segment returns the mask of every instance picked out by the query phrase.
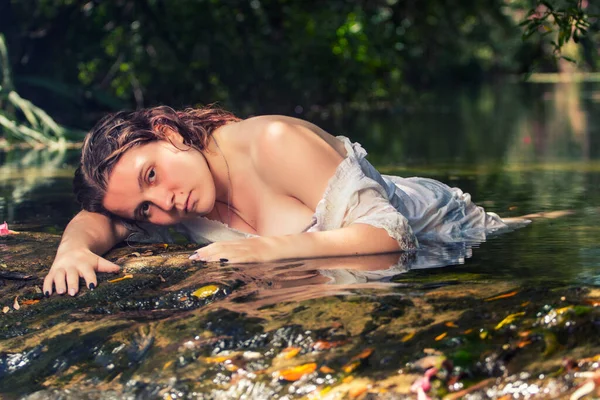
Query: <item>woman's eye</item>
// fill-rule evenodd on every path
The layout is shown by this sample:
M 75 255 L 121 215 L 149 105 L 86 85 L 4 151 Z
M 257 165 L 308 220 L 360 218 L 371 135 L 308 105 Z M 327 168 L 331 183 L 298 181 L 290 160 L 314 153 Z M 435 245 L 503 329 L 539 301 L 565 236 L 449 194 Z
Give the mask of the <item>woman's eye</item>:
M 150 204 L 148 203 L 144 203 L 141 208 L 141 212 L 142 216 L 146 218 L 149 216 Z
M 148 176 L 148 180 L 151 184 L 156 178 L 156 173 L 154 169 L 153 168 L 149 170 Z

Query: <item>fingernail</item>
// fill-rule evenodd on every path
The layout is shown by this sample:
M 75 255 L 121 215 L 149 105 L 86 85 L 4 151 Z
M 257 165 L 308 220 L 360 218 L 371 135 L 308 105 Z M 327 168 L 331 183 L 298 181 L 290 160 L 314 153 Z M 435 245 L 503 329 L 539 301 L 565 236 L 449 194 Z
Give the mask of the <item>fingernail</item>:
M 90 283 L 89 285 L 89 289 L 93 291 L 95 289 L 95 285 L 94 283 Z
M 61 295 L 65 293 L 65 290 L 61 289 L 62 290 L 57 290 L 56 292 Z
M 230 261 L 226 258 L 220 258 L 219 261 L 221 262 L 225 262 L 223 263 Z
M 45 293 L 45 297 L 48 298 L 50 297 L 50 295 L 49 291 L 46 291 Z
M 71 296 L 75 296 L 76 292 L 77 291 L 73 288 L 71 288 L 70 290 L 69 288 L 69 293 Z

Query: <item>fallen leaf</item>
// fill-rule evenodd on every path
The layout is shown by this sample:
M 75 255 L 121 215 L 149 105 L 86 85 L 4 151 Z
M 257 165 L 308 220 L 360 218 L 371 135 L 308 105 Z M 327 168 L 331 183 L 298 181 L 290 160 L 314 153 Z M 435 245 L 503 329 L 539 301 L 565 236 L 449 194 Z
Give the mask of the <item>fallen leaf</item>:
M 471 328 L 469 329 L 468 329 L 464 331 L 463 330 L 463 334 L 467 335 L 473 332 L 473 329 Z
M 526 307 L 527 306 L 531 303 L 530 301 L 525 301 L 527 302 L 523 302 L 521 305 L 522 307 Z
M 179 298 L 179 301 L 187 301 L 188 299 L 188 297 L 186 296 L 181 296 L 183 297 Z
M 447 322 L 445 324 L 446 327 L 455 328 L 456 328 L 460 327 L 453 322 L 451 321 Z
M 159 278 L 161 281 L 162 282 L 166 282 L 166 279 L 159 274 Z
M 132 274 L 128 274 L 122 277 L 110 280 L 107 281 L 110 283 L 114 283 L 119 282 L 124 280 L 133 278 L 133 276 Z
M 367 348 L 357 355 L 352 358 L 352 360 L 363 360 L 367 358 L 373 353 L 374 349 L 372 348 Z
M 518 348 L 523 348 L 527 346 L 533 342 L 529 340 L 521 340 L 517 345 Z
M 30 299 L 26 299 L 28 300 L 22 300 L 21 304 L 24 305 L 32 305 L 36 304 L 40 302 L 40 300 Z
M 234 364 L 226 364 L 224 368 L 230 372 L 235 372 L 240 369 L 239 368 L 239 367 Z
M 213 295 L 217 293 L 220 289 L 218 286 L 214 285 L 208 285 L 198 289 L 192 293 L 191 294 L 191 295 L 200 299 L 203 299 Z
M 410 340 L 414 337 L 416 333 L 415 332 L 411 332 L 407 334 L 402 338 L 401 337 L 401 342 L 406 342 Z
M 530 336 L 531 332 L 532 331 L 524 331 L 517 334 L 521 337 L 526 337 Z
M 349 362 L 342 367 L 342 371 L 349 374 L 359 367 L 373 352 L 374 350 L 371 348 L 367 348 L 357 355 L 352 358 Z
M 291 359 L 297 355 L 301 350 L 301 348 L 295 347 L 289 347 L 285 349 L 277 356 L 280 358 L 286 359 L 287 360 Z
M 567 306 L 555 310 L 556 313 L 560 315 L 573 309 L 573 306 Z
M 152 250 L 149 250 L 145 251 L 145 252 L 140 255 L 142 256 L 150 256 L 154 255 L 154 252 Z
M 131 252 L 129 256 L 139 257 L 142 255 L 138 252 Z
M 353 399 L 358 397 L 365 393 L 368 389 L 366 385 L 361 385 L 363 386 L 353 388 L 349 390 L 348 394 L 350 398 L 354 398 Z
M 10 311 L 10 307 L 6 306 L 4 306 L 3 309 L 3 313 L 5 314 L 9 312 Z
M 418 360 L 414 361 L 414 365 L 419 368 L 423 370 L 427 370 L 431 368 L 435 368 L 440 369 L 445 361 L 448 360 L 446 356 L 442 354 L 437 355 L 432 355 L 426 356 Z
M 596 307 L 600 306 L 600 299 L 593 299 L 589 298 L 591 299 L 585 299 L 584 301 L 588 304 L 594 307 Z
M 436 337 L 435 336 L 435 341 L 439 341 L 443 339 L 447 336 L 447 332 L 445 332 L 441 334 Z
M 342 367 L 342 371 L 348 374 L 351 373 L 359 367 L 361 363 L 360 360 L 354 360 L 356 361 L 352 361 L 346 364 Z
M 331 374 L 335 372 L 336 371 L 331 368 L 326 366 L 321 366 L 323 367 L 320 367 L 319 371 L 326 374 Z
M 527 313 L 523 312 L 519 312 L 519 313 L 510 314 L 499 323 L 496 325 L 495 330 L 499 330 L 500 329 L 504 326 L 512 323 L 516 319 L 525 315 Z
M 18 301 L 18 297 L 20 296 L 16 296 L 14 302 L 13 307 L 15 310 L 19 310 L 20 308 L 19 302 Z
M 317 369 L 317 363 L 308 363 L 302 365 L 287 369 L 278 371 L 277 376 L 281 379 L 288 381 L 297 381 L 305 375 L 312 373 Z
M 351 382 L 354 378 L 353 376 L 349 376 L 345 377 L 342 381 L 343 383 L 347 383 Z
M 511 297 L 516 295 L 517 293 L 518 295 L 518 291 L 514 291 L 507 293 L 496 296 L 489 298 L 483 300 L 487 302 Z
M 208 363 L 221 363 L 231 359 L 231 356 L 218 356 L 214 357 L 208 357 L 204 358 L 204 361 Z
M 329 341 L 323 340 L 317 340 L 313 345 L 313 349 L 316 350 L 325 350 L 341 346 L 348 343 L 348 340 Z
M 173 363 L 175 361 L 170 360 L 172 361 L 167 361 L 164 365 L 162 369 L 165 370 L 170 367 Z

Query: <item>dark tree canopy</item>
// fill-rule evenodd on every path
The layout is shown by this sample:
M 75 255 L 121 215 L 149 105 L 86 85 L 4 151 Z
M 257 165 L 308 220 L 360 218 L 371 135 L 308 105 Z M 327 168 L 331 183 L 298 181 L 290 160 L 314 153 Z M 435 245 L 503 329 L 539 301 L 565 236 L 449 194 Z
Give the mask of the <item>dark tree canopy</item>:
M 556 50 L 574 38 L 582 47 L 582 56 L 578 68 L 595 72 L 598 66 L 597 5 L 579 0 L 542 1 L 534 0 L 427 0 L 297 0 L 114 0 L 13 0 L 0 3 L 0 28 L 7 38 L 15 84 L 20 92 L 64 122 L 86 127 L 102 113 L 108 110 L 163 104 L 178 106 L 217 102 L 244 115 L 264 111 L 289 113 L 296 107 L 325 106 L 341 103 L 393 102 L 400 97 L 417 93 L 431 86 L 474 83 L 504 75 L 521 74 L 535 68 L 541 71 L 557 71 Z

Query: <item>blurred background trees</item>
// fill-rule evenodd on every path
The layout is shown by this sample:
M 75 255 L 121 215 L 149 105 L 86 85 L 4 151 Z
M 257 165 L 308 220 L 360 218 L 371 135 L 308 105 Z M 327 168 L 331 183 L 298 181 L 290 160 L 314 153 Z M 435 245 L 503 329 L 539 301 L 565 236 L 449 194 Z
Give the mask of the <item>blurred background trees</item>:
M 300 115 L 311 109 L 353 104 L 359 107 L 406 107 L 432 88 L 469 85 L 521 75 L 534 69 L 545 72 L 559 71 L 565 63 L 555 52 L 561 46 L 564 55 L 577 60 L 576 70 L 596 72 L 599 65 L 598 4 L 580 0 L 558 0 L 549 2 L 534 0 L 266 0 L 5 0 L 0 2 L 0 31 L 6 35 L 16 90 L 65 125 L 87 128 L 106 111 L 163 104 L 178 107 L 216 102 L 245 116 L 255 113 L 280 113 Z

